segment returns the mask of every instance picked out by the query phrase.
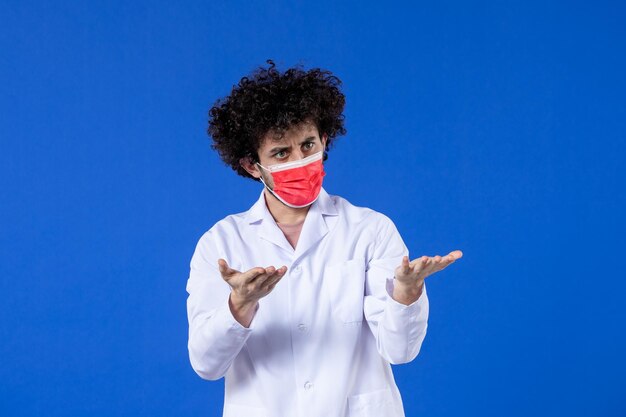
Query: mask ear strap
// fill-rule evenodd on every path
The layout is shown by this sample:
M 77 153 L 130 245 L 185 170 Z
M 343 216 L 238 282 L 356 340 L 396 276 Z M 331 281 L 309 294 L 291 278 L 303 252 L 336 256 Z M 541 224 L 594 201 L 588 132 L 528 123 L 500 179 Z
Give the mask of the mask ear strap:
M 268 172 L 270 172 L 269 170 L 258 162 L 256 162 L 256 165 L 258 165 L 264 169 Z
M 262 174 L 259 178 L 259 179 L 270 192 L 272 191 L 267 185 L 263 179 L 263 175 Z M 261 165 L 261 164 L 257 162 L 256 164 L 260 166 L 265 169 L 267 169 Z
M 263 184 L 266 189 L 276 198 L 284 204 L 287 205 L 289 205 L 285 202 L 284 202 L 282 198 L 281 198 L 266 184 L 261 176 L 259 179 Z

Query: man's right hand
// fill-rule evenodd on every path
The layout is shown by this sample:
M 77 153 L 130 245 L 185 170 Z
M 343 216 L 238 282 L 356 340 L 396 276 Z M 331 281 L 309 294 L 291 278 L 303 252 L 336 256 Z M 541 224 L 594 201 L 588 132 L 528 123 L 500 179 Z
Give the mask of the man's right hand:
M 236 320 L 245 327 L 249 327 L 258 306 L 258 300 L 270 293 L 287 271 L 287 267 L 283 266 L 277 270 L 273 265 L 266 268 L 256 267 L 242 273 L 229 267 L 226 261 L 220 258 L 218 261 L 219 270 L 223 278 L 232 288 L 229 301 L 229 305 L 232 313 Z

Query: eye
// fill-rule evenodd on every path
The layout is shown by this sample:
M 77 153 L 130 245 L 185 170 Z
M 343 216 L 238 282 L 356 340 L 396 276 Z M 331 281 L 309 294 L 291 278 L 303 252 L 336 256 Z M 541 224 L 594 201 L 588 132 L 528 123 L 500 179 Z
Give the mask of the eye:
M 275 157 L 279 159 L 283 159 L 286 155 L 286 152 L 284 151 L 280 151 L 276 153 L 275 152 L 274 157 Z
M 311 150 L 314 146 L 315 145 L 314 142 L 306 142 L 304 145 L 307 150 Z

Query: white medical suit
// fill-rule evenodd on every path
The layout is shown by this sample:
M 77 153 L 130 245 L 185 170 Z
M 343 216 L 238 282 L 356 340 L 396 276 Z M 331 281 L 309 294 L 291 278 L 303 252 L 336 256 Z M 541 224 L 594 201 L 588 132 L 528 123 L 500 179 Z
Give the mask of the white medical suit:
M 389 365 L 409 362 L 417 356 L 426 334 L 429 306 L 425 285 L 419 299 L 410 305 L 403 305 L 392 298 L 394 271 L 408 251 L 394 224 L 387 216 L 368 208 L 354 206 L 342 197 L 330 195 L 322 188 L 318 198 L 309 208 L 295 250 L 289 243 L 266 207 L 264 192 L 248 211 L 228 216 L 218 222 L 200 238 L 190 263 L 190 275 L 187 282 L 189 333 L 188 349 L 191 364 L 196 373 L 206 380 L 225 379 L 224 417 L 404 417 L 402 400 Z M 218 271 L 218 258 L 224 258 L 231 268 L 244 272 L 254 267 L 287 266 L 288 271 L 270 294 L 259 300 L 259 307 L 248 329 L 234 319 L 228 304 L 230 288 Z

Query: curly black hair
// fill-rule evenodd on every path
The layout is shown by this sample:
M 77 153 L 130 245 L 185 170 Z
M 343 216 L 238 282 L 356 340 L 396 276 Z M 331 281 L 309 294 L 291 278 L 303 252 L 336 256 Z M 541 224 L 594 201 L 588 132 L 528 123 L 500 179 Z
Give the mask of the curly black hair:
M 303 122 L 312 121 L 318 129 L 321 138 L 324 133 L 328 134 L 323 161 L 328 158 L 327 152 L 335 137 L 346 134 L 343 112 L 345 104 L 345 96 L 340 90 L 341 80 L 328 71 L 316 67 L 305 72 L 299 64 L 287 70 L 282 74 L 276 69 L 273 60 L 268 59 L 269 68 L 258 67 L 250 76 L 245 76 L 233 87 L 230 95 L 224 98 L 218 99 L 209 111 L 209 125 L 207 132 L 213 140 L 212 148 L 218 151 L 220 158 L 241 176 L 258 180 L 250 175 L 240 164 L 240 158 L 249 157 L 254 162 L 258 162 L 258 151 L 263 137 L 272 130 L 280 139 L 285 131 Z

